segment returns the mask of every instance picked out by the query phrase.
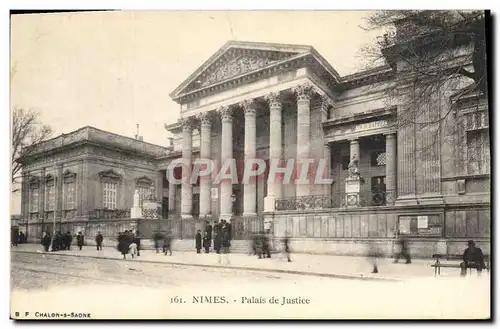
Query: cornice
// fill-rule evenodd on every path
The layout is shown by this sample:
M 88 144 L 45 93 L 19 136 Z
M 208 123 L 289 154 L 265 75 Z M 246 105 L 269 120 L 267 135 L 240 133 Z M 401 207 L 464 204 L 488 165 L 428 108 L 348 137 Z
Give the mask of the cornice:
M 334 118 L 327 121 L 323 123 L 323 127 L 329 127 L 336 126 L 353 123 L 354 122 L 362 121 L 375 118 L 380 119 L 384 119 L 388 117 L 396 115 L 396 106 L 388 108 L 382 108 L 359 113 L 353 115 Z

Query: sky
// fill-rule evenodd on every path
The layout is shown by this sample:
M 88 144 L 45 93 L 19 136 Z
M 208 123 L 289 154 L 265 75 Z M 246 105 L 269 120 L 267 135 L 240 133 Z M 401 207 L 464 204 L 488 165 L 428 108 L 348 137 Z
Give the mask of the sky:
M 368 12 L 356 11 L 248 11 L 244 12 L 196 11 L 127 11 L 122 12 L 108 12 L 45 14 L 12 16 L 11 25 L 11 107 L 31 108 L 40 112 L 43 122 L 52 126 L 56 136 L 88 125 L 133 137 L 136 132 L 136 124 L 140 124 L 140 133 L 146 141 L 167 146 L 169 136 L 163 126 L 179 119 L 180 106 L 167 96 L 215 52 L 229 40 L 269 42 L 313 45 L 342 76 L 364 69 L 362 60 L 358 55 L 363 44 L 373 42 L 378 33 L 364 31 L 360 26 Z
M 366 31 L 361 28 L 364 19 L 370 12 L 360 11 L 118 11 L 106 12 L 40 14 L 11 16 L 11 82 L 10 107 L 36 110 L 40 113 L 42 122 L 51 126 L 55 136 L 73 131 L 87 125 L 134 138 L 139 123 L 139 134 L 148 142 L 167 147 L 170 135 L 164 128 L 164 124 L 174 123 L 179 117 L 181 107 L 170 99 L 169 94 L 212 55 L 229 40 L 298 44 L 311 45 L 343 76 L 367 68 L 360 52 L 364 44 L 374 43 L 380 31 Z M 18 213 L 20 208 L 18 196 L 12 198 L 12 213 Z

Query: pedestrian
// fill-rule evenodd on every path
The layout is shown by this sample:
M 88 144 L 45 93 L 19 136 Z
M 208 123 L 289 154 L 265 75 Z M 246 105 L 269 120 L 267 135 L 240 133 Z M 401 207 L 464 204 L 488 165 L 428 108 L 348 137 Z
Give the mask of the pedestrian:
M 224 263 L 229 264 L 229 257 L 228 255 L 230 251 L 230 245 L 231 247 L 230 240 L 230 233 L 229 228 L 226 222 L 224 221 L 223 220 L 223 225 L 221 229 L 221 235 L 222 251 L 223 257 L 219 256 L 219 263 Z
M 134 241 L 132 236 L 130 236 L 132 239 L 132 243 L 129 244 L 129 250 L 128 252 L 132 257 L 133 260 L 137 254 L 137 249 L 138 251 L 137 245 Z
M 215 222 L 213 230 L 214 249 L 217 254 L 220 254 L 221 246 L 221 224 Z
M 408 244 L 407 240 L 405 236 L 397 233 L 399 236 L 396 236 L 396 246 L 397 250 L 396 250 L 394 263 L 398 263 L 400 258 L 404 257 L 406 261 L 406 265 L 411 263 L 411 259 L 408 248 Z
M 50 235 L 46 232 L 43 232 L 43 235 L 41 243 L 44 248 L 45 253 L 46 252 L 49 252 L 50 245 L 51 243 L 51 239 Z
M 64 236 L 65 246 L 65 250 L 70 250 L 72 242 L 73 237 L 70 231 L 68 231 Z
M 291 262 L 291 260 L 290 253 L 291 255 L 289 243 L 289 238 L 287 233 L 285 233 L 285 237 L 283 237 L 282 241 L 283 245 L 284 249 L 283 247 L 284 253 L 285 253 L 287 257 L 287 261 L 290 262 Z
M 475 246 L 474 240 L 468 240 L 468 248 L 466 248 L 463 254 L 463 261 L 460 265 L 461 271 L 460 276 L 466 276 L 467 268 L 476 268 L 479 276 L 481 273 L 483 268 L 485 268 L 484 257 L 483 253 L 481 249 Z
M 82 250 L 83 244 L 84 246 L 84 237 L 81 231 L 80 231 L 77 236 L 77 244 L 79 248 L 79 250 Z
M 140 232 L 138 231 L 136 231 L 135 237 L 133 241 L 137 246 L 137 256 L 140 256 L 141 240 L 140 236 Z
M 263 249 L 263 241 L 261 233 L 259 232 L 256 236 L 255 244 L 255 248 L 256 254 L 258 257 L 258 259 L 262 259 Z
M 123 259 L 126 259 L 126 254 L 128 253 L 129 249 L 129 245 L 127 242 L 127 237 L 125 233 L 126 232 L 120 232 L 117 239 L 118 240 L 117 249 L 123 256 Z
M 163 247 L 164 253 L 166 256 L 168 252 L 171 257 L 172 255 L 172 237 L 171 232 L 167 232 L 168 233 L 165 235 Z
M 53 252 L 60 250 L 61 246 L 61 235 L 59 231 L 57 231 L 54 236 L 52 243 L 51 250 Z
M 13 246 L 17 246 L 19 242 L 19 231 L 17 227 L 15 226 L 11 228 L 11 245 Z
M 201 230 L 198 230 L 195 236 L 195 247 L 198 255 L 199 253 L 200 255 L 200 251 L 202 246 L 202 241 Z
M 264 258 L 271 258 L 270 247 L 269 237 L 263 232 L 262 233 L 263 250 Z
M 160 243 L 164 238 L 161 232 L 154 232 L 153 235 L 154 246 L 157 254 L 158 252 L 159 254 Z
M 103 237 L 100 231 L 98 231 L 96 236 L 95 239 L 98 252 L 100 250 L 102 250 L 102 247 Z
M 205 250 L 205 253 L 209 253 L 210 247 L 211 247 L 212 235 L 212 227 L 207 219 L 206 223 L 204 236 L 205 236 L 204 246 Z
M 21 231 L 20 230 L 19 237 L 19 241 L 20 245 L 22 243 L 26 243 L 26 238 L 25 234 Z
M 376 246 L 371 242 L 369 242 L 368 245 L 368 250 L 367 255 L 370 260 L 370 261 L 372 268 L 372 272 L 370 273 L 378 273 L 378 269 L 377 258 L 381 257 L 381 254 Z

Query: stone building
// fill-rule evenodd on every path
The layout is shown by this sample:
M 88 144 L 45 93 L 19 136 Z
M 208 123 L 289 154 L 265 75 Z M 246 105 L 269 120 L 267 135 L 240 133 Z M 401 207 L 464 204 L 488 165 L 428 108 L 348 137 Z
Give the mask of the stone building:
M 77 220 L 86 225 L 105 211 L 131 208 L 134 189 L 155 187 L 157 198 L 161 200 L 164 220 L 188 223 L 198 218 L 227 219 L 248 233 L 247 220 L 267 224 L 276 240 L 288 233 L 296 251 L 346 254 L 364 254 L 367 246 L 375 244 L 389 254 L 395 233 L 407 235 L 416 254 L 426 256 L 436 252 L 461 252 L 467 239 L 475 239 L 484 250 L 489 251 L 490 225 L 490 166 L 488 102 L 472 94 L 456 102 L 453 90 L 444 90 L 432 106 L 439 111 L 452 111 L 445 124 L 458 129 L 439 129 L 434 124 L 421 129 L 411 125 L 400 126 L 397 119 L 404 109 L 387 96 L 398 66 L 383 66 L 343 77 L 311 46 L 229 41 L 171 93 L 171 98 L 180 105 L 180 121 L 164 127 L 175 135 L 170 148 L 162 147 L 87 127 L 41 144 L 24 164 L 22 215 L 32 221 L 49 220 L 56 206 L 63 220 Z M 216 185 L 213 180 L 200 178 L 196 183 L 185 181 L 179 185 L 170 184 L 165 175 L 173 161 L 180 159 L 193 163 L 197 158 L 214 160 L 217 169 L 225 159 L 235 159 L 239 163 L 255 158 L 264 160 L 267 169 L 259 178 L 246 184 L 223 181 Z M 313 159 L 317 165 L 324 158 L 331 184 L 284 184 L 267 181 L 271 161 L 282 159 Z M 349 163 L 357 161 L 362 182 L 354 200 L 346 190 L 346 179 L 349 175 Z M 175 168 L 175 177 L 190 175 L 193 167 Z M 55 177 L 63 183 L 53 189 Z M 431 119 L 433 111 L 421 114 Z

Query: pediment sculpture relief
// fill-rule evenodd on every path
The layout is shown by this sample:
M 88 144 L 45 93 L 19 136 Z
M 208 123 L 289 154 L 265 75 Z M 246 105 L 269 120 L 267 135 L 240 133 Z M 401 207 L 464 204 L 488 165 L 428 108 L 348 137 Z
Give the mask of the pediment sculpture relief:
M 259 69 L 276 62 L 276 60 L 272 60 L 258 56 L 241 56 L 217 68 L 207 76 L 201 79 L 200 87 L 205 87 L 235 76 L 248 72 Z

